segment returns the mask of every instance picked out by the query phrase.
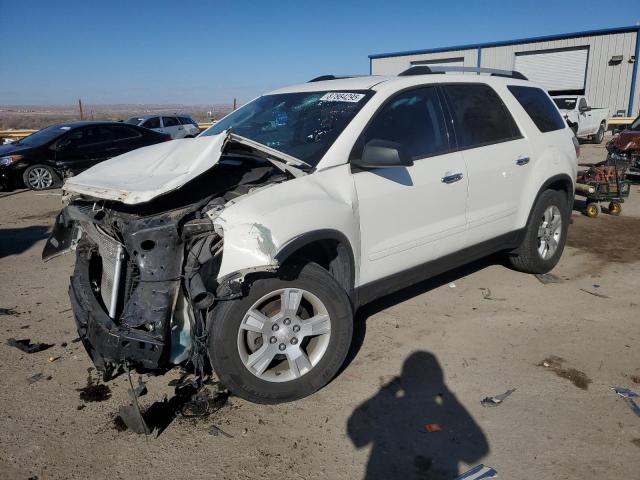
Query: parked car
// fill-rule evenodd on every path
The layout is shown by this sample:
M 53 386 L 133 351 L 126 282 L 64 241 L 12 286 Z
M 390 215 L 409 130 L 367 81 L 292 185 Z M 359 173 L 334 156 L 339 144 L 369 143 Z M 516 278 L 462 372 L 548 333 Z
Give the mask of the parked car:
M 577 137 L 582 138 L 588 138 L 594 143 L 600 144 L 603 140 L 607 127 L 607 123 L 609 112 L 607 108 L 600 108 L 592 107 L 585 96 L 567 96 L 563 95 L 553 97 L 554 102 L 569 125 Z
M 138 148 L 170 140 L 169 136 L 138 127 L 117 122 L 94 122 L 82 121 L 49 126 L 13 143 L 0 146 L 0 186 L 7 189 L 25 186 L 33 190 L 42 190 L 60 186 L 64 178 L 77 174 L 102 161 Z
M 200 130 L 196 121 L 188 115 L 148 115 L 129 118 L 126 123 L 139 126 L 170 135 L 172 139 L 187 138 L 193 138 L 199 134 Z
M 628 165 L 627 175 L 640 176 L 640 115 L 624 130 L 615 135 L 606 145 L 607 150 L 611 159 L 617 162 L 622 162 Z
M 42 257 L 46 260 L 75 247 L 77 260 L 69 292 L 79 334 L 93 362 L 107 381 L 127 369 L 160 373 L 190 361 L 200 373 L 208 361 L 224 385 L 243 398 L 264 404 L 300 399 L 325 385 L 339 371 L 351 344 L 354 310 L 374 299 L 493 252 L 503 252 L 516 270 L 531 273 L 549 272 L 559 260 L 565 244 L 574 194 L 578 144 L 547 93 L 515 73 L 491 71 L 492 75 L 432 75 L 413 68 L 401 75 L 327 79 L 281 89 L 260 97 L 232 113 L 193 140 L 178 140 L 121 155 L 66 181 L 68 204 L 59 215 Z M 100 211 L 91 208 L 99 200 Z

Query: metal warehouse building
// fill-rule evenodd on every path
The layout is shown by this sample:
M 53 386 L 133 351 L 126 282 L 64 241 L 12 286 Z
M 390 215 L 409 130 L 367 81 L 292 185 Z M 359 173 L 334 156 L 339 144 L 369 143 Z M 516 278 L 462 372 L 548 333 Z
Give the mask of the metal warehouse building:
M 639 26 L 632 26 L 496 42 L 462 45 L 452 47 L 369 55 L 371 74 L 394 75 L 414 65 L 481 67 L 510 70 L 517 70 L 552 93 L 585 94 L 595 107 L 609 107 L 610 115 L 619 114 L 631 116 L 638 116 L 640 99 L 640 84 L 638 80 Z

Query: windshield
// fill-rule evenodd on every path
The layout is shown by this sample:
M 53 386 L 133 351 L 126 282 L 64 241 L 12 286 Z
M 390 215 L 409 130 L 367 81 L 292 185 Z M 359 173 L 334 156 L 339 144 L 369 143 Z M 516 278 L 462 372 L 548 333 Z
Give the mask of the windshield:
M 559 110 L 571 110 L 575 109 L 577 98 L 573 97 L 575 98 L 553 98 L 553 100 L 557 106 Z
M 232 133 L 255 141 L 301 160 L 313 166 L 317 164 L 339 135 L 374 93 L 370 91 L 354 91 L 332 92 L 316 92 L 292 93 L 262 96 L 229 115 L 201 134 L 201 136 L 215 135 L 232 128 Z
M 22 139 L 18 143 L 22 145 L 37 146 L 43 145 L 69 131 L 71 127 L 65 126 L 49 126 L 34 133 Z
M 631 130 L 638 131 L 640 131 L 640 116 L 638 116 L 632 123 L 628 128 Z
M 135 125 L 139 125 L 144 119 L 139 117 L 132 117 L 128 119 L 125 123 Z

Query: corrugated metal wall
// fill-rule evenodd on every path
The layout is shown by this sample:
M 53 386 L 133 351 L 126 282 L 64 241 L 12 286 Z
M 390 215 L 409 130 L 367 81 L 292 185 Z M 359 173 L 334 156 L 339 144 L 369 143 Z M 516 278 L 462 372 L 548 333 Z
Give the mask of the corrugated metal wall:
M 411 67 L 411 62 L 423 60 L 437 60 L 463 57 L 464 61 L 463 66 L 468 67 L 477 67 L 477 49 L 470 49 L 468 50 L 454 50 L 437 53 L 409 55 L 403 56 L 372 59 L 372 74 L 377 75 L 395 75 Z
M 608 107 L 612 115 L 618 110 L 628 110 L 634 64 L 628 61 L 635 53 L 637 31 L 626 32 L 529 43 L 481 48 L 481 67 L 512 70 L 514 66 L 516 53 L 525 51 L 544 50 L 582 46 L 589 46 L 589 56 L 587 69 L 585 93 L 594 106 Z M 412 61 L 459 57 L 465 57 L 464 66 L 477 66 L 477 48 L 467 50 L 455 50 L 426 54 L 419 54 L 371 59 L 372 74 L 396 74 L 409 67 Z M 637 78 L 635 87 L 633 115 L 638 115 L 640 100 L 640 78 Z M 622 63 L 615 65 L 609 65 L 610 58 L 615 55 L 623 55 Z

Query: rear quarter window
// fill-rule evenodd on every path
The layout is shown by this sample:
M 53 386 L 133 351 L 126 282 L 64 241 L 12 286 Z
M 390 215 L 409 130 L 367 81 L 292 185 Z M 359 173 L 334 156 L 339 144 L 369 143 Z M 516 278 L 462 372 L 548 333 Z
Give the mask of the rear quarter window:
M 511 85 L 507 87 L 529 116 L 539 130 L 543 133 L 559 130 L 565 128 L 565 123 L 556 107 L 543 90 L 533 87 Z

